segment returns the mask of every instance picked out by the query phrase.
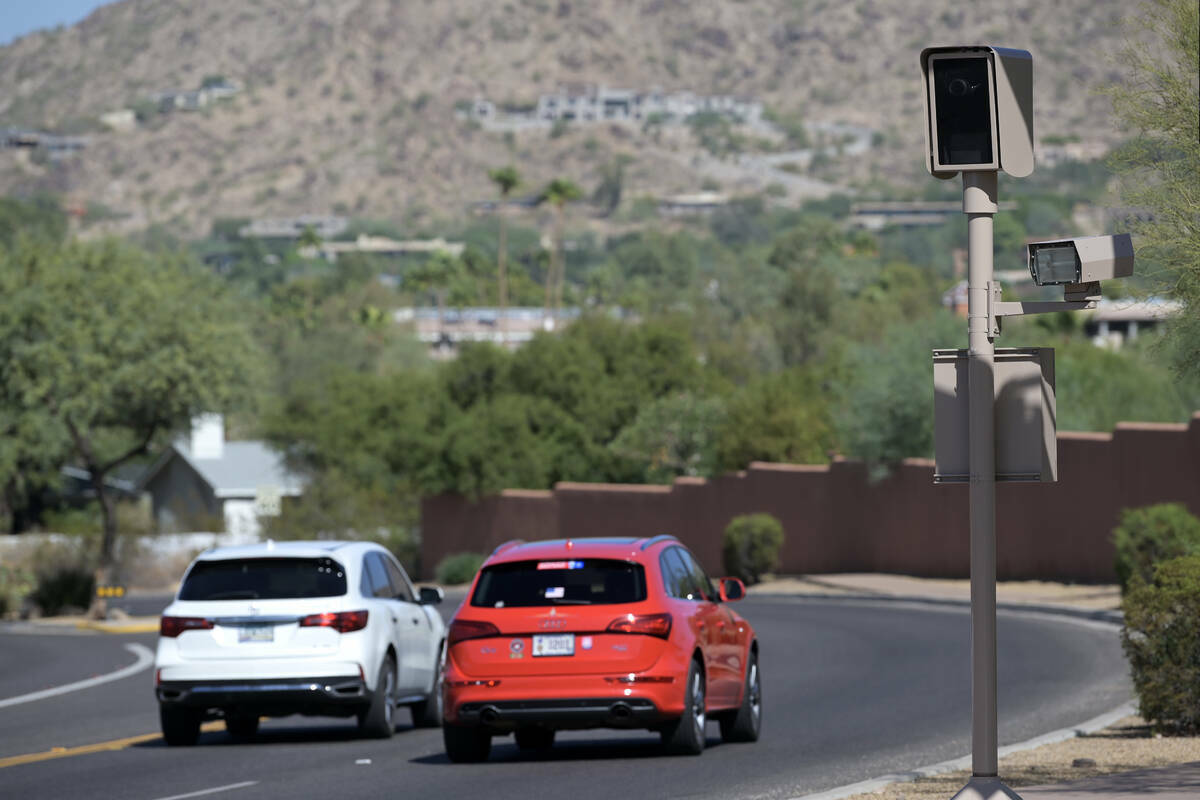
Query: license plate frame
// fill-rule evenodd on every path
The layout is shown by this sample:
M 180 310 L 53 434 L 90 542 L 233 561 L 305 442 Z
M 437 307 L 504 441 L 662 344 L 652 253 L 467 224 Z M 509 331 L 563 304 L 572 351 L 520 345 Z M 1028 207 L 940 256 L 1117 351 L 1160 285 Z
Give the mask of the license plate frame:
M 274 641 L 274 631 L 275 625 L 271 623 L 257 623 L 255 624 L 244 624 L 239 626 L 238 633 L 238 643 L 269 643 Z
M 570 657 L 575 655 L 575 634 L 535 634 L 533 638 L 532 655 L 536 657 Z

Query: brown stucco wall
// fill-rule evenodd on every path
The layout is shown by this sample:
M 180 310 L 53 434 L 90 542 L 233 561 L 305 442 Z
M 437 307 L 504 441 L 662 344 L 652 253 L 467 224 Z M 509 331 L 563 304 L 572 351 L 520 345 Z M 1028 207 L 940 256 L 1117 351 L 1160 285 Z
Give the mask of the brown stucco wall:
M 680 537 L 713 573 L 721 572 L 721 533 L 735 515 L 763 511 L 778 517 L 784 526 L 783 571 L 789 573 L 880 572 L 939 577 L 966 577 L 969 560 L 967 487 L 933 485 L 933 461 L 910 458 L 882 480 L 872 482 L 863 463 L 840 460 L 826 466 L 754 463 L 747 470 L 710 479 L 683 478 L 668 486 L 559 483 L 553 491 L 509 490 L 474 503 L 456 495 L 427 498 L 422 505 L 422 569 L 427 579 L 440 559 L 455 552 L 488 552 L 506 540 L 672 533 Z M 1001 579 L 1114 580 L 1111 532 L 1123 508 L 1178 500 L 1200 515 L 1200 412 L 1187 425 L 1121 423 L 1112 434 L 1060 433 L 1058 437 L 1059 482 L 1052 484 L 1000 484 L 997 499 L 997 570 Z

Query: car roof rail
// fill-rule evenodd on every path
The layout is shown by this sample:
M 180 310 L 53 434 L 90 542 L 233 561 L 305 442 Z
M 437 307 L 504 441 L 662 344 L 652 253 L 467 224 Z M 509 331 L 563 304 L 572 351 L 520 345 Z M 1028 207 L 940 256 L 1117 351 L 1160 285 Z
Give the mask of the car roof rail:
M 679 541 L 676 536 L 669 534 L 659 534 L 644 541 L 640 549 L 643 551 L 654 545 L 664 541 Z
M 524 539 L 517 538 L 515 539 L 509 540 L 501 544 L 494 549 L 491 555 L 494 556 L 507 549 L 525 543 Z

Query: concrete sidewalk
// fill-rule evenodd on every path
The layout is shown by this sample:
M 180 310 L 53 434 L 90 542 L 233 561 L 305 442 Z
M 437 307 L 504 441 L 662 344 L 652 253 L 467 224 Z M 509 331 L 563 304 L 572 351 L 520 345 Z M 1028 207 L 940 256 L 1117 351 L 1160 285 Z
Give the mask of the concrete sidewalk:
M 922 599 L 934 601 L 970 602 L 970 580 L 925 578 L 897 575 L 860 573 L 783 576 L 755 585 L 748 590 L 752 594 L 819 595 Z M 1002 605 L 1036 606 L 1084 611 L 1114 612 L 1120 609 L 1120 591 L 1116 584 L 1069 584 L 1038 581 L 1002 581 L 997 583 L 997 601 Z
M 1133 800 L 1137 798 L 1150 798 L 1154 800 L 1195 800 L 1200 797 L 1200 760 L 1193 763 L 1153 769 L 1147 769 L 1098 777 L 1056 785 L 1021 788 L 1018 793 L 1025 800 Z

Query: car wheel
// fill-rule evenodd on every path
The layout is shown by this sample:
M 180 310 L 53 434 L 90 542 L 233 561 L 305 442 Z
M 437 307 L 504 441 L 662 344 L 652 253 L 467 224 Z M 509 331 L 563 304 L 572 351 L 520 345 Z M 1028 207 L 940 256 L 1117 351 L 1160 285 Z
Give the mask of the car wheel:
M 384 659 L 369 706 L 366 711 L 360 713 L 358 720 L 360 733 L 371 738 L 388 738 L 392 736 L 394 729 L 396 678 L 396 669 L 394 659 L 389 655 Z
M 545 751 L 552 748 L 555 740 L 555 731 L 551 729 L 535 727 L 518 729 L 515 733 L 515 742 L 520 751 Z
M 425 699 L 410 706 L 414 726 L 426 728 L 438 727 L 442 724 L 443 716 L 443 695 L 444 675 L 445 645 L 443 642 L 435 668 L 435 673 L 431 690 Z
M 258 731 L 260 719 L 257 715 L 233 714 L 227 713 L 225 717 L 225 727 L 230 737 L 236 741 L 247 741 L 253 739 Z
M 475 763 L 487 760 L 491 750 L 491 735 L 486 729 L 476 726 L 460 726 L 445 724 L 443 728 L 443 735 L 446 753 L 452 762 L 459 763 Z
M 705 745 L 706 711 L 705 678 L 701 664 L 696 660 L 692 660 L 688 674 L 684 702 L 684 714 L 664 729 L 661 734 L 663 743 L 669 753 L 684 755 L 699 755 L 703 750 Z
M 198 739 L 201 720 L 201 716 L 198 711 L 187 708 L 172 708 L 160 706 L 160 720 L 163 737 L 169 746 L 194 746 Z
M 722 716 L 719 721 L 722 738 L 724 742 L 752 742 L 758 740 L 761 725 L 762 707 L 761 678 L 758 666 L 757 655 L 752 653 L 746 667 L 746 677 L 742 704 L 736 712 Z

